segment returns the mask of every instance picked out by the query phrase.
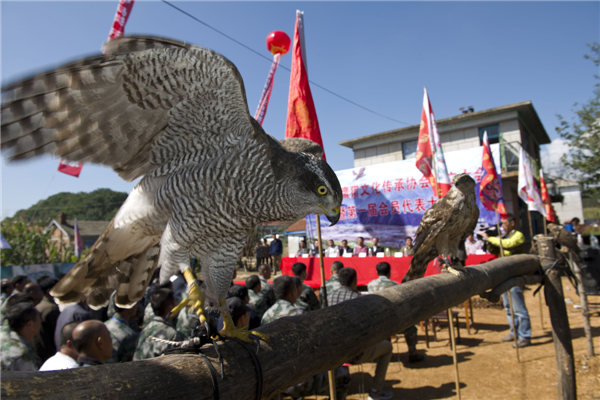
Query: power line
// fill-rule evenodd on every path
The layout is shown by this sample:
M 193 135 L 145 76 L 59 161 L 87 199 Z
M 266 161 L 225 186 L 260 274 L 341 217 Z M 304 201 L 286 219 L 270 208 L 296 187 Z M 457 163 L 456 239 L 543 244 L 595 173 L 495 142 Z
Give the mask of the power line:
M 168 5 L 199 23 L 212 30 L 229 39 L 248 50 L 272 63 L 270 58 L 259 52 L 253 49 L 247 45 L 228 35 L 214 27 L 199 19 L 193 15 L 178 7 L 166 0 L 162 0 L 162 2 Z M 410 124 L 390 117 L 368 108 L 357 103 L 343 96 L 336 93 L 313 81 L 309 80 L 311 84 L 345 101 L 366 111 L 389 120 L 406 125 L 412 125 Z M 283 69 L 291 73 L 291 70 L 284 65 L 280 65 L 279 68 Z

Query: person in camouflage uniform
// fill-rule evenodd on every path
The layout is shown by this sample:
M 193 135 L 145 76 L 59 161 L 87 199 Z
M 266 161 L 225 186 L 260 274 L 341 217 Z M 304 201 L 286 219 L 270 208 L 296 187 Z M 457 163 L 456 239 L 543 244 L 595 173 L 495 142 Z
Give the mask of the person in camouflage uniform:
M 342 262 L 338 261 L 334 261 L 331 266 L 331 276 L 329 280 L 327 280 L 325 286 L 328 299 L 331 294 L 337 290 L 341 288 L 339 281 L 338 273 L 344 266 Z
M 105 324 L 110 334 L 112 341 L 113 352 L 111 357 L 112 362 L 125 362 L 132 361 L 134 353 L 136 349 L 137 341 L 139 334 L 134 331 L 130 326 L 129 321 L 137 312 L 137 304 L 130 309 L 123 309 L 115 306 L 116 311 L 113 315 Z
M 304 314 L 304 311 L 294 306 L 301 292 L 301 285 L 297 284 L 302 281 L 298 278 L 283 275 L 275 279 L 273 283 L 273 288 L 277 298 L 276 303 L 263 315 L 262 325 L 265 325 L 278 319 L 283 317 L 294 316 Z M 328 371 L 324 371 L 299 383 L 287 389 L 285 393 L 296 399 L 324 393 L 328 388 Z M 336 398 L 340 400 L 345 399 L 350 379 L 349 368 L 341 366 L 335 369 L 334 373 L 336 380 Z
M 296 282 L 291 276 L 284 275 L 275 279 L 273 283 L 273 289 L 277 298 L 277 300 L 273 306 L 269 308 L 262 318 L 261 325 L 265 325 L 278 319 L 283 317 L 300 315 L 304 313 L 304 311 L 294 306 L 294 304 L 298 299 L 298 292 L 296 289 Z
M 267 303 L 268 307 L 270 307 L 274 305 L 276 301 L 276 297 L 274 293 L 273 288 L 268 281 L 271 277 L 271 269 L 268 265 L 264 264 L 259 267 L 258 273 L 259 271 L 259 277 L 261 284 L 261 291 L 260 293 Z
M 303 283 L 307 276 L 307 269 L 305 264 L 298 262 L 293 264 L 292 269 L 294 275 L 302 281 L 302 291 L 299 296 L 299 300 L 309 305 L 309 311 L 320 309 L 321 307 L 319 300 L 311 287 Z
M 254 308 L 257 316 L 261 319 L 265 312 L 268 310 L 269 306 L 267 300 L 263 297 L 262 290 L 262 284 L 259 277 L 256 275 L 250 275 L 245 281 L 245 286 L 248 288 L 249 302 Z
M 304 287 L 303 283 L 301 279 L 297 277 L 294 277 L 294 281 L 295 281 L 298 298 L 294 304 L 295 307 L 307 312 L 311 311 L 311 308 L 309 304 L 303 301 L 300 297 L 301 296 L 304 289 Z
M 37 355 L 32 345 L 34 338 L 39 332 L 41 328 L 41 319 L 38 311 L 32 304 L 27 302 L 12 305 L 6 309 L 5 316 L 10 328 L 8 331 L 3 331 L 0 336 L 0 362 L 2 371 L 38 371 L 41 365 L 41 361 Z
M 376 268 L 378 276 L 378 278 L 368 283 L 368 293 L 374 293 L 387 288 L 398 285 L 398 283 L 390 279 L 391 273 L 391 267 L 389 263 L 385 262 L 382 262 L 377 264 Z
M 179 312 L 177 316 L 176 330 L 180 333 L 186 338 L 191 337 L 192 333 L 200 324 L 199 318 L 196 313 L 192 310 L 191 305 L 189 305 Z M 182 294 L 182 300 L 188 297 L 189 295 L 187 291 L 183 291 Z
M 141 360 L 160 356 L 169 345 L 152 340 L 150 336 L 171 341 L 182 341 L 184 338 L 173 326 L 171 322 L 164 319 L 176 305 L 176 301 L 172 290 L 164 289 L 157 289 L 151 296 L 151 303 L 154 314 L 142 330 L 139 337 L 137 347 L 134 354 L 133 360 Z
M 377 272 L 379 277 L 368 284 L 368 294 L 375 293 L 386 288 L 398 285 L 398 283 L 390 279 L 391 273 L 391 267 L 389 263 L 385 262 L 382 262 L 376 265 Z M 417 336 L 417 329 L 414 325 L 402 332 L 404 335 L 409 351 L 409 362 L 414 363 L 423 360 L 424 356 L 418 353 L 416 347 L 418 339 Z

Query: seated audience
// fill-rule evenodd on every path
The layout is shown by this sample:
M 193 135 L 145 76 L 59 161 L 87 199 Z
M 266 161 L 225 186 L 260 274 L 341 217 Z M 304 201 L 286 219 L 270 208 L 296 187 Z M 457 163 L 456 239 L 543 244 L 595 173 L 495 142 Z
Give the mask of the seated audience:
M 57 322 L 60 312 L 58 307 L 50 293 L 51 290 L 58 281 L 58 279 L 50 277 L 40 280 L 39 284 L 43 297 L 40 303 L 36 305 L 36 308 L 40 313 L 42 324 L 40 332 L 40 340 L 36 342 L 36 351 L 42 362 L 43 363 L 57 352 L 57 349 L 54 342 L 54 334 Z
M 257 275 L 250 275 L 245 281 L 245 285 L 248 289 L 248 292 L 250 300 L 250 304 L 254 306 L 257 316 L 262 319 L 262 317 L 266 311 L 269 307 L 267 300 L 263 296 L 261 292 L 262 286 L 260 279 Z
M 368 284 L 368 293 L 375 293 L 381 290 L 398 285 L 398 283 L 390 279 L 391 273 L 391 267 L 389 263 L 385 262 L 381 262 L 376 267 L 377 273 L 379 277 Z M 409 361 L 411 363 L 420 361 L 424 359 L 423 355 L 418 353 L 416 348 L 417 342 L 417 329 L 414 325 L 402 332 L 404 335 L 409 351 Z
M 392 392 L 383 391 L 383 385 L 387 371 L 388 366 L 391 359 L 393 347 L 390 341 L 384 340 L 378 344 L 367 349 L 362 353 L 350 360 L 351 364 L 361 364 L 367 362 L 376 362 L 376 368 L 369 395 L 370 399 L 391 399 L 393 395 Z M 339 281 L 342 287 L 332 295 L 329 304 L 331 306 L 360 297 L 360 293 L 357 290 L 357 278 L 356 271 L 352 268 L 344 268 L 339 273 Z
M 302 293 L 304 288 L 303 287 L 303 283 L 301 279 L 297 277 L 293 277 L 296 287 L 298 298 L 294 304 L 295 307 L 300 309 L 305 312 L 311 311 L 310 310 L 310 306 L 299 297 Z
M 339 250 L 340 254 L 340 257 L 344 256 L 346 254 L 353 254 L 353 250 L 352 248 L 348 246 L 348 241 L 344 239 L 343 241 L 342 239 L 342 245 Z
M 231 287 L 228 293 L 227 298 L 236 297 L 243 301 L 246 305 L 250 304 L 249 289 L 245 286 L 235 284 Z M 261 319 L 257 315 L 253 307 L 249 306 L 251 307 L 247 307 L 249 311 L 249 325 L 250 329 L 255 329 L 261 325 Z M 222 329 L 222 315 L 220 315 L 219 320 L 220 321 L 218 330 Z
M 413 240 L 410 236 L 405 239 L 405 245 L 400 248 L 400 252 L 404 254 L 406 256 L 414 256 Z
M 471 235 L 469 235 L 465 241 L 465 245 L 466 255 L 477 254 L 478 251 L 483 251 L 485 243 L 483 241 L 479 240 L 476 239 L 472 233 Z
M 385 262 L 377 263 L 376 269 L 378 278 L 368 283 L 368 293 L 374 293 L 387 288 L 398 285 L 398 283 L 390 279 L 391 273 L 391 267 L 389 263 Z
M 303 290 L 299 295 L 299 299 L 304 303 L 308 304 L 310 310 L 316 310 L 321 308 L 319 301 L 316 295 L 311 287 L 303 283 L 307 276 L 307 269 L 306 265 L 300 262 L 293 263 L 292 270 L 295 276 L 299 278 L 302 282 Z
M 371 256 L 376 256 L 378 252 L 379 253 L 385 253 L 385 249 L 384 247 L 379 245 L 379 242 L 377 237 L 373 237 L 372 240 L 373 245 L 370 249 Z
M 249 328 L 250 320 L 250 310 L 246 304 L 241 300 L 237 297 L 231 297 L 226 300 L 228 310 L 237 329 L 253 329 Z
M 38 310 L 29 302 L 21 302 L 9 306 L 5 312 L 5 318 L 8 322 L 9 328 L 8 332 L 3 332 L 0 345 L 0 358 L 2 371 L 37 371 L 41 365 L 39 358 L 35 352 L 33 346 L 34 337 L 38 334 L 41 327 L 41 321 Z
M 72 332 L 74 348 L 78 353 L 77 362 L 80 367 L 89 367 L 103 364 L 104 362 L 112 357 L 112 340 L 109 332 L 106 326 L 102 322 L 95 320 L 90 320 L 79 323 Z
M 299 296 L 299 294 L 296 288 L 296 282 L 291 276 L 283 275 L 273 280 L 273 289 L 277 300 L 274 305 L 267 310 L 262 318 L 261 325 L 265 325 L 282 317 L 293 316 L 303 314 L 304 312 L 294 306 Z
M 78 368 L 79 364 L 76 361 L 79 355 L 73 343 L 73 330 L 79 325 L 80 321 L 74 321 L 65 325 L 61 331 L 60 340 L 60 348 L 58 352 L 47 360 L 44 363 L 39 370 L 40 372 L 45 371 L 50 371 L 67 369 Z
M 267 309 L 276 303 L 276 299 L 272 285 L 268 281 L 271 277 L 271 270 L 270 266 L 264 264 L 259 267 L 258 273 L 259 271 L 259 277 L 261 284 L 261 294 L 266 301 L 268 305 Z
M 339 277 L 338 275 L 340 270 L 344 268 L 343 262 L 338 261 L 334 261 L 331 265 L 330 271 L 332 276 L 326 282 L 325 286 L 328 298 L 333 293 L 338 290 L 341 286 L 339 283 Z
M 31 282 L 29 278 L 26 276 L 22 275 L 18 275 L 13 278 L 12 281 L 14 288 L 14 292 L 23 293 L 25 286 Z
M 151 336 L 162 339 L 173 341 L 182 341 L 184 338 L 174 327 L 170 320 L 165 319 L 175 306 L 176 302 L 173 291 L 168 289 L 162 288 L 155 291 L 151 296 L 151 305 L 153 313 L 148 322 L 141 331 L 138 341 L 137 347 L 134 354 L 134 360 L 141 360 L 156 357 L 161 355 L 168 345 L 153 340 L 149 338 Z
M 23 291 L 31 296 L 36 306 L 41 302 L 44 296 L 39 284 L 31 282 L 25 286 Z
M 340 255 L 340 249 L 335 245 L 333 240 L 328 240 L 328 247 L 325 251 L 325 257 L 339 257 Z
M 113 351 L 111 359 L 114 362 L 125 362 L 132 361 L 134 353 L 136 349 L 139 333 L 134 331 L 130 326 L 130 320 L 136 315 L 137 309 L 137 302 L 133 307 L 128 309 L 119 307 L 115 305 L 115 312 L 113 315 L 105 324 L 110 334 L 112 341 L 112 345 Z
M 12 281 L 7 279 L 2 279 L 1 282 L 1 291 L 0 300 L 2 304 L 3 304 L 6 299 L 11 295 L 14 289 L 14 287 Z
M 63 309 L 58 318 L 56 323 L 56 327 L 54 333 L 54 338 L 55 348 L 60 348 L 60 333 L 65 325 L 70 322 L 77 321 L 81 322 L 86 321 L 92 319 L 89 306 L 86 304 L 85 299 L 81 299 L 79 303 L 69 306 Z
M 367 254 L 368 256 L 368 248 L 364 243 L 364 238 L 362 237 L 358 237 L 357 241 L 357 245 L 354 249 L 353 254 L 355 256 L 357 256 L 362 253 L 363 254 Z

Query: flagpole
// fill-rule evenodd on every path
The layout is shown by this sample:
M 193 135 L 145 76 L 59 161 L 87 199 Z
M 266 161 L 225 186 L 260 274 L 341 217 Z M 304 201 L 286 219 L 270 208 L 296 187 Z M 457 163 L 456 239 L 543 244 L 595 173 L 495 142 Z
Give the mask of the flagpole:
M 321 227 L 320 220 L 320 216 L 315 213 L 317 230 L 318 246 L 318 253 L 320 265 L 321 285 L 319 296 L 323 307 L 327 307 L 327 295 L 325 285 L 325 273 L 323 256 L 322 249 Z M 329 369 L 328 374 L 329 383 L 330 399 L 332 400 L 336 400 L 336 389 L 334 371 Z
M 457 394 L 459 400 L 461 400 L 460 383 L 457 355 L 456 345 L 454 331 L 454 325 L 452 311 L 450 307 L 447 312 L 450 330 L 450 336 L 453 358 L 453 362 L 455 369 L 455 386 Z M 436 152 L 437 148 L 435 144 L 432 147 L 432 156 L 434 169 L 435 187 L 435 193 L 438 202 L 440 199 L 440 195 L 438 181 L 438 173 Z M 433 135 L 430 135 L 430 139 L 433 143 Z M 433 130 L 432 123 L 430 123 L 430 129 Z

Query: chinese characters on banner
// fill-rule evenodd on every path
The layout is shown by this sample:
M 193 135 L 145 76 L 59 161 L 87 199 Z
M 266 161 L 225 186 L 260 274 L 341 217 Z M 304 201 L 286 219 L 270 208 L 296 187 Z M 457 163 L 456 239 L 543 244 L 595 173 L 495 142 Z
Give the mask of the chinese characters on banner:
M 342 187 L 343 198 L 339 222 L 331 228 L 325 216 L 321 217 L 323 239 L 355 241 L 358 236 L 367 238 L 378 237 L 383 246 L 397 246 L 408 236 L 413 237 L 424 214 L 437 200 L 429 182 L 415 165 L 413 160 L 405 160 L 335 172 Z M 479 186 L 483 173 L 481 162 L 483 147 L 450 152 L 445 155 L 451 180 L 458 173 L 469 173 L 477 182 L 476 193 L 479 193 Z M 495 212 L 484 209 L 477 195 L 477 201 L 481 212 L 479 224 L 494 225 L 496 221 Z M 307 235 L 313 238 L 316 234 L 316 222 L 314 214 L 307 217 Z M 491 144 L 491 150 L 496 165 L 500 165 L 499 158 L 499 146 Z

